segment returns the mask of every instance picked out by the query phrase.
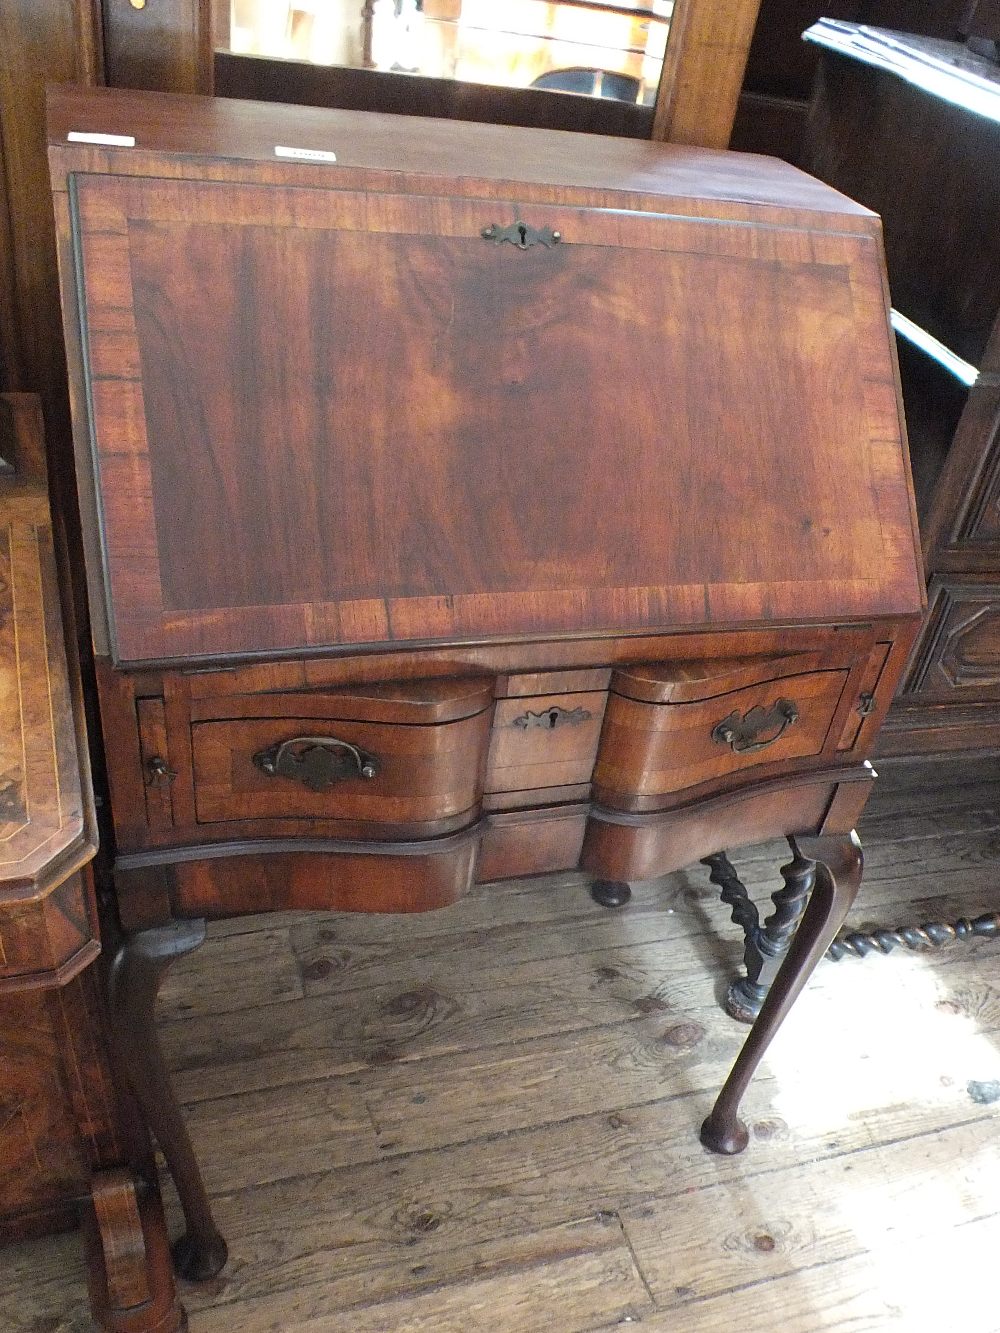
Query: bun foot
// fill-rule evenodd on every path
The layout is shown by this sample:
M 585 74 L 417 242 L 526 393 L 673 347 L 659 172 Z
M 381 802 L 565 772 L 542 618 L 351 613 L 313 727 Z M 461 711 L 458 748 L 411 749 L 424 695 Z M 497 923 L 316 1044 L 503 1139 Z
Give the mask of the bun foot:
M 217 1275 L 225 1265 L 228 1258 L 228 1247 L 223 1237 L 217 1233 L 206 1242 L 186 1234 L 181 1236 L 173 1245 L 172 1252 L 174 1267 L 177 1274 L 186 1280 L 194 1282 L 205 1281 Z
M 728 988 L 724 1005 L 726 1013 L 735 1020 L 749 1025 L 755 1021 L 767 992 L 767 987 L 758 985 L 745 978 L 736 978 Z
M 721 1155 L 735 1155 L 741 1153 L 747 1146 L 749 1139 L 749 1133 L 745 1124 L 738 1118 L 730 1122 L 717 1119 L 714 1112 L 703 1123 L 700 1134 L 701 1143 L 711 1151 Z
M 630 886 L 627 882 L 619 881 L 597 880 L 592 883 L 590 891 L 592 898 L 602 906 L 610 908 L 622 907 L 630 900 L 632 893 Z

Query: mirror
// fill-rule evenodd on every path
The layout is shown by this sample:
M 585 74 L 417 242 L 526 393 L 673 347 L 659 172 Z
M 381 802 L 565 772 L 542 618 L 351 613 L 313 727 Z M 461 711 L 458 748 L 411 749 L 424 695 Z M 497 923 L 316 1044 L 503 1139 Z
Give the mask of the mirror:
M 656 100 L 675 0 L 229 0 L 228 48 L 233 53 L 413 75 L 509 88 L 536 88 L 652 107 Z

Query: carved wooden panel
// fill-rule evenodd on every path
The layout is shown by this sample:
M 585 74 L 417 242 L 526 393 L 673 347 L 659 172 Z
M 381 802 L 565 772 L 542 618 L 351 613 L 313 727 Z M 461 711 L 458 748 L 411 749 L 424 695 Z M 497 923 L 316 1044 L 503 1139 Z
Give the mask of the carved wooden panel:
M 817 228 L 803 215 L 764 229 L 729 220 L 721 201 L 710 219 L 516 202 L 517 194 L 484 199 L 86 175 L 76 178 L 75 202 L 99 486 L 115 654 L 122 661 L 394 641 L 405 642 L 894 613 L 920 600 L 876 238 Z M 525 224 L 563 239 L 524 250 L 480 234 L 523 213 Z M 753 485 L 731 468 L 735 456 L 754 458 Z M 781 534 L 781 541 L 758 542 L 761 528 Z
M 1000 387 L 973 387 L 961 419 L 952 448 L 964 456 L 966 452 L 966 436 L 970 436 L 975 444 L 975 461 L 981 469 L 978 484 L 970 488 L 962 519 L 955 537 L 956 544 L 971 543 L 987 543 L 994 547 L 1000 542 Z
M 911 668 L 904 686 L 907 692 L 942 692 L 988 690 L 1000 686 L 1000 586 L 990 579 L 972 576 L 960 582 L 945 578 L 932 579 L 927 627 L 921 639 L 920 651 Z

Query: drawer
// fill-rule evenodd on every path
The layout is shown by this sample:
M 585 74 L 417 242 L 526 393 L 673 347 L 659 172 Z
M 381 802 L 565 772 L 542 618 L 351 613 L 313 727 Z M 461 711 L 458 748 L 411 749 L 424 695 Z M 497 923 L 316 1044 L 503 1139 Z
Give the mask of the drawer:
M 487 770 L 486 793 L 532 790 L 545 787 L 561 787 L 590 782 L 597 751 L 607 694 L 603 691 L 525 696 L 499 700 L 496 706 Z
M 263 820 L 339 820 L 399 826 L 432 824 L 472 810 L 480 802 L 492 704 L 490 683 L 463 691 L 464 682 L 448 682 L 458 693 L 445 699 L 440 683 L 430 682 L 423 699 L 419 685 L 377 686 L 353 695 L 316 694 L 261 696 L 230 701 L 231 710 L 245 715 L 195 720 L 191 727 L 195 811 L 198 823 Z M 226 711 L 226 700 L 214 700 L 216 714 Z
M 851 701 L 844 696 L 854 660 L 838 665 L 828 654 L 803 654 L 785 659 L 752 658 L 710 662 L 678 662 L 618 671 L 614 673 L 594 776 L 595 796 L 603 804 L 636 810 L 656 808 L 673 794 L 759 766 L 818 756 L 840 737 L 844 724 L 841 714 Z

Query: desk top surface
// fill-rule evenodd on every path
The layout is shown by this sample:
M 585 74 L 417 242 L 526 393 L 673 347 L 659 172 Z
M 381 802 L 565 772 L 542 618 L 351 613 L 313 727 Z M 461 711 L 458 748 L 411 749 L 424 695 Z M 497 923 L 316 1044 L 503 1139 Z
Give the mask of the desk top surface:
M 336 186 L 354 170 L 447 178 L 452 187 L 461 178 L 663 196 L 678 203 L 742 203 L 839 216 L 839 227 L 873 226 L 874 214 L 835 190 L 782 161 L 760 156 L 577 133 L 238 100 L 56 85 L 48 91 L 49 140 L 56 188 L 62 188 L 65 169 L 146 170 L 146 154 L 209 160 L 269 166 L 269 180 Z M 133 150 L 68 141 L 69 134 L 115 136 L 135 139 Z M 335 164 L 276 158 L 275 147 L 335 154 Z

